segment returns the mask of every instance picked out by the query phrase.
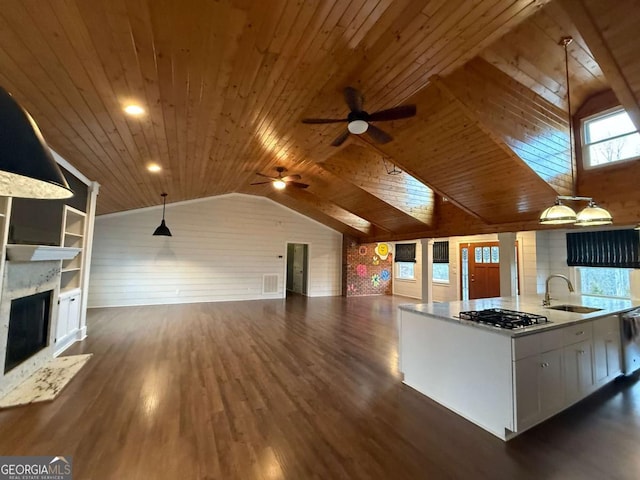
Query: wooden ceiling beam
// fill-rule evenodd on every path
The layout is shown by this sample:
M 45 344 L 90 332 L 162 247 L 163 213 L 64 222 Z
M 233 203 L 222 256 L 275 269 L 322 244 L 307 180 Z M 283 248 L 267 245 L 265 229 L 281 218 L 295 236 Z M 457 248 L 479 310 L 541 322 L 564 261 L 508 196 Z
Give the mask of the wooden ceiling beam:
M 630 67 L 637 71 L 637 62 L 634 66 L 623 65 L 617 52 L 611 45 L 604 28 L 616 30 L 630 18 L 636 19 L 624 33 L 626 48 L 633 51 L 633 57 L 637 59 L 637 53 L 640 46 L 637 29 L 637 19 L 640 14 L 640 8 L 637 2 L 626 1 L 604 2 L 604 7 L 613 15 L 608 24 L 600 25 L 601 20 L 595 17 L 590 10 L 589 3 L 582 0 L 561 0 L 561 4 L 577 27 L 610 84 L 613 90 L 632 120 L 636 128 L 640 130 L 640 88 L 634 89 L 630 84 L 626 69 Z

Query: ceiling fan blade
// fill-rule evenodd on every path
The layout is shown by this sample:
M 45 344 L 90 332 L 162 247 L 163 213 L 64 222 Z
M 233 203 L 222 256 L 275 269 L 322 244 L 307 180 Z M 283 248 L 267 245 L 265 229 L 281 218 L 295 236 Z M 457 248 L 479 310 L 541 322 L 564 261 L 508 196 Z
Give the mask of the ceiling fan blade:
M 341 123 L 349 121 L 346 119 L 332 119 L 310 118 L 305 118 L 307 119 L 302 119 L 301 122 L 307 124 L 320 124 Z
M 352 87 L 346 87 L 344 91 L 344 96 L 345 100 L 351 111 L 362 111 L 363 103 L 364 99 L 361 93 L 356 89 Z
M 377 143 L 382 144 L 386 144 L 394 139 L 388 134 L 374 125 L 369 124 L 368 128 L 366 133 Z
M 298 188 L 306 188 L 310 185 L 302 183 L 293 181 L 289 181 L 285 183 L 288 185 L 286 186 L 292 186 Z
M 342 145 L 349 135 L 349 132 L 346 128 L 345 131 L 336 138 L 331 144 L 332 146 L 336 147 Z
M 302 177 L 298 174 L 292 174 L 294 175 L 289 175 L 282 178 L 283 181 L 288 182 L 286 181 L 300 180 Z
M 260 173 L 261 172 L 256 172 L 256 175 L 263 177 L 272 179 L 276 179 L 278 177 L 275 177 Z
M 368 121 L 387 121 L 408 118 L 416 115 L 416 105 L 402 105 L 389 109 L 380 111 L 370 114 Z
M 274 183 L 270 181 L 265 181 L 267 182 L 260 182 L 252 183 L 249 185 L 260 185 Z

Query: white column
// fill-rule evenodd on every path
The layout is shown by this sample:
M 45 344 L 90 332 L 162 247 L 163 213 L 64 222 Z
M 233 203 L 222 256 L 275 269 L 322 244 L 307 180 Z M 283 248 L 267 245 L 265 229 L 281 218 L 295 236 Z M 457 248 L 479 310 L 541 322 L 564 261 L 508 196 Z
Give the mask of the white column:
M 432 280 L 433 276 L 432 274 L 433 256 L 432 251 L 433 239 L 420 239 L 419 243 L 421 247 L 421 257 L 422 261 L 421 270 L 421 298 L 422 302 L 427 303 L 431 301 L 432 297 Z
M 515 253 L 516 233 L 512 232 L 498 233 L 499 248 L 500 290 L 500 296 L 515 296 L 517 293 L 517 259 Z
M 84 242 L 82 281 L 81 307 L 80 314 L 80 326 L 78 335 L 78 339 L 82 339 L 86 337 L 86 317 L 88 301 L 88 296 L 91 258 L 93 241 L 95 217 L 97 200 L 97 196 L 99 192 L 100 184 L 94 181 L 89 184 L 89 198 L 86 219 Z

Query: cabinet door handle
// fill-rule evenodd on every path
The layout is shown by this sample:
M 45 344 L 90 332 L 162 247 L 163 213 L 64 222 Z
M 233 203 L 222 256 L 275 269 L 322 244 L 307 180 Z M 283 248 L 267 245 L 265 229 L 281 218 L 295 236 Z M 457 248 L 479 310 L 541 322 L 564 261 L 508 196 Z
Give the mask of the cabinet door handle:
M 584 333 L 584 331 L 578 331 L 580 332 L 576 332 L 576 334 L 577 336 L 585 334 Z
M 76 300 L 76 298 L 71 298 L 71 300 L 72 302 Z
M 577 350 L 577 353 L 581 355 L 582 355 L 586 352 L 583 350 Z
M 547 362 L 543 362 L 542 364 L 541 362 L 541 367 L 544 368 L 545 368 L 549 367 L 549 363 Z

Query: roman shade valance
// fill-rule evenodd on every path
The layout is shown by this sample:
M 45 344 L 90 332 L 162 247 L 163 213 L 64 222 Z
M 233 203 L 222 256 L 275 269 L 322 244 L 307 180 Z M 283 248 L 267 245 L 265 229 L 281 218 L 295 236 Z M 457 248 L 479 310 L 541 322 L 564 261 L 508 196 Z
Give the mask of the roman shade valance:
M 640 268 L 640 251 L 639 232 L 632 229 L 618 230 L 567 233 L 567 266 L 604 267 L 631 268 Z
M 406 244 L 395 244 L 395 262 L 416 262 L 416 243 L 408 243 Z
M 433 263 L 449 263 L 449 241 L 437 241 L 433 243 Z

